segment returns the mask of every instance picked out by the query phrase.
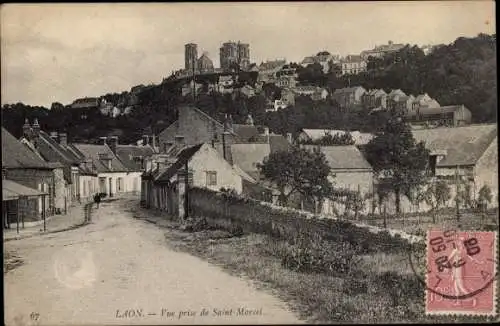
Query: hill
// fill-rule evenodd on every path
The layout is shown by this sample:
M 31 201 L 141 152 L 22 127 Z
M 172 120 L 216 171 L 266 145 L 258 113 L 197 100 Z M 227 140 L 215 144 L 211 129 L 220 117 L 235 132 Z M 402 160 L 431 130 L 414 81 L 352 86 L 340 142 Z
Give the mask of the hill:
M 459 38 L 449 45 L 441 46 L 426 56 L 420 48 L 408 45 L 399 51 L 380 59 L 369 58 L 367 73 L 338 77 L 334 70 L 326 74 L 316 67 L 299 68 L 299 83 L 327 87 L 330 91 L 350 85 L 360 85 L 366 88 L 400 89 L 409 94 L 427 93 L 442 105 L 463 104 L 471 110 L 474 122 L 496 122 L 497 95 L 496 74 L 496 35 L 481 34 L 472 38 Z M 92 112 L 82 112 L 56 102 L 49 108 L 28 106 L 21 103 L 4 105 L 2 109 L 2 125 L 15 135 L 20 136 L 24 119 L 37 117 L 43 129 L 49 131 L 56 130 L 68 132 L 68 137 L 74 141 L 93 141 L 102 136 L 118 134 L 122 143 L 135 142 L 144 133 L 157 133 L 175 121 L 179 104 L 192 102 L 192 97 L 181 97 L 181 86 L 188 81 L 168 78 L 158 85 L 140 86 L 138 90 L 104 95 L 99 97 L 119 107 L 133 106 L 132 113 L 114 118 L 104 117 L 96 110 Z M 279 133 L 294 132 L 301 128 L 356 129 L 366 131 L 375 131 L 384 117 L 367 117 L 365 113 L 350 113 L 339 110 L 335 102 L 329 99 L 315 103 L 306 97 L 297 97 L 295 106 L 276 112 L 265 112 L 266 107 L 270 101 L 279 97 L 280 89 L 271 84 L 264 85 L 262 94 L 248 98 L 237 92 L 225 94 L 202 92 L 197 97 L 196 104 L 210 115 L 232 114 L 234 122 L 243 122 L 248 114 L 252 114 L 255 123 L 268 125 L 272 131 Z M 255 83 L 256 73 L 241 73 L 240 78 L 251 85 Z M 214 81 L 215 76 L 197 77 L 197 82 L 204 84 Z

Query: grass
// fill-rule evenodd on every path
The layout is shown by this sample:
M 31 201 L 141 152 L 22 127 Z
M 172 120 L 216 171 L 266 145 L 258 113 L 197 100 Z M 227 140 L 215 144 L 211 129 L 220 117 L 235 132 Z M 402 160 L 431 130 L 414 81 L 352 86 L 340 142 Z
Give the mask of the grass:
M 407 252 L 379 253 L 357 256 L 357 262 L 347 274 L 334 276 L 323 273 L 297 272 L 283 266 L 281 255 L 290 247 L 287 242 L 274 239 L 266 235 L 249 233 L 234 237 L 230 232 L 219 230 L 203 230 L 196 232 L 189 232 L 179 229 L 179 222 L 164 220 L 163 226 L 169 228 L 165 233 L 166 241 L 173 249 L 194 255 L 221 267 L 232 275 L 252 280 L 256 287 L 280 298 L 302 319 L 309 323 L 405 323 L 409 322 L 432 323 L 490 322 L 494 319 L 482 317 L 440 316 L 426 316 L 424 310 L 424 288 L 410 268 Z M 137 215 L 147 215 L 148 210 L 143 212 Z
M 432 216 L 428 214 L 424 214 L 408 216 L 403 218 L 387 217 L 387 228 L 401 230 L 411 234 L 424 236 L 426 231 L 432 228 L 438 228 L 442 229 L 449 228 L 457 228 L 463 230 L 483 230 L 487 225 L 496 226 L 498 229 L 498 215 L 490 213 L 483 217 L 478 213 L 461 213 L 459 222 L 454 214 L 438 214 L 436 217 L 436 223 L 433 223 Z M 375 226 L 382 227 L 384 226 L 383 218 L 370 218 L 364 219 L 360 222 Z

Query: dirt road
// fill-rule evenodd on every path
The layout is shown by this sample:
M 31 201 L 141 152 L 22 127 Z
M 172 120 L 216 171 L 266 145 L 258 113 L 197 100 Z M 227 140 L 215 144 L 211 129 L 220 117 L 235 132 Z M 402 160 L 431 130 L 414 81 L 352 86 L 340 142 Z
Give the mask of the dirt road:
M 288 310 L 284 303 L 269 294 L 257 290 L 247 281 L 227 274 L 219 268 L 188 254 L 172 251 L 165 243 L 164 230 L 142 220 L 136 220 L 116 202 L 105 203 L 94 213 L 93 224 L 74 230 L 5 243 L 4 250 L 20 256 L 25 263 L 4 275 L 5 293 L 5 325 L 106 324 L 211 324 L 300 323 L 296 316 Z

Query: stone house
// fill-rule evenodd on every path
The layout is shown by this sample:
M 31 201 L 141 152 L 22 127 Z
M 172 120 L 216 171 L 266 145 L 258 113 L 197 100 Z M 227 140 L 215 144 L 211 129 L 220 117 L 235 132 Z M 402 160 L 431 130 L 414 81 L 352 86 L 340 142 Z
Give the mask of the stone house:
M 313 101 L 318 101 L 326 99 L 328 95 L 328 91 L 325 89 L 320 87 L 312 86 L 298 86 L 292 89 L 292 91 L 297 95 L 309 96 Z
M 380 108 L 385 109 L 387 106 L 387 93 L 382 89 L 373 89 L 368 91 L 362 95 L 362 100 L 363 106 L 365 109 L 369 109 Z
M 477 200 L 479 191 L 486 184 L 492 191 L 492 201 L 488 207 L 498 207 L 498 153 L 497 124 L 480 124 L 475 125 L 456 127 L 445 127 L 417 130 L 412 131 L 414 137 L 417 142 L 423 141 L 430 152 L 429 165 L 430 183 L 439 180 L 445 180 L 450 188 L 451 199 L 446 203 L 446 207 L 455 207 L 454 200 L 457 190 L 464 191 L 467 184 L 470 188 L 469 196 L 473 200 Z M 405 196 L 401 196 L 401 212 L 421 212 L 428 211 L 431 207 L 424 202 L 418 203 L 411 203 Z M 395 199 L 392 195 L 385 204 L 388 213 L 394 213 L 395 207 Z
M 32 189 L 37 193 L 43 193 L 48 195 L 21 201 L 13 200 L 8 201 L 5 208 L 11 213 L 8 218 L 7 224 L 12 223 L 17 219 L 17 214 L 22 214 L 24 221 L 40 221 L 45 213 L 46 217 L 56 213 L 56 204 L 60 198 L 55 196 L 64 193 L 65 189 L 63 179 L 63 166 L 58 163 L 51 163 L 47 162 L 40 156 L 18 140 L 5 129 L 2 126 L 2 168 L 3 178 L 10 180 L 21 185 Z M 35 122 L 35 131 L 39 127 Z
M 332 98 L 338 103 L 341 108 L 346 109 L 353 109 L 362 105 L 362 97 L 367 91 L 361 86 L 355 86 L 353 87 L 338 89 L 336 89 L 332 95 Z
M 102 145 L 87 144 L 75 143 L 71 144 L 73 151 L 78 152 L 80 157 L 84 157 L 86 160 L 91 161 L 97 172 L 98 182 L 98 192 L 105 193 L 110 197 L 124 193 L 140 193 L 142 171 L 135 169 L 128 169 L 125 165 L 117 156 L 113 151 L 112 147 L 117 146 L 118 141 L 117 137 L 110 137 L 110 139 L 105 139 Z
M 435 126 L 452 126 L 454 127 L 468 125 L 471 123 L 472 115 L 469 109 L 462 105 L 450 105 L 452 106 L 432 107 L 416 107 L 413 109 L 407 111 L 406 118 L 408 122 L 414 125 Z
M 85 159 L 80 157 L 74 153 L 69 147 L 66 133 L 51 132 L 50 135 L 40 129 L 37 135 L 28 136 L 27 132 L 23 132 L 25 136 L 20 140 L 42 157 L 45 161 L 53 163 L 60 163 L 63 167 L 63 180 L 65 191 L 58 196 L 55 207 L 66 210 L 71 204 L 91 199 L 94 193 L 91 191 L 91 187 L 87 187 L 89 183 L 93 184 L 97 182 L 97 174 L 91 165 L 86 164 Z M 81 182 L 85 183 L 84 187 L 81 186 Z M 63 185 L 55 188 L 62 189 Z M 23 129 L 27 128 L 26 124 Z
M 219 154 L 211 145 L 202 143 L 194 146 L 185 147 L 177 155 L 169 157 L 162 162 L 158 162 L 157 166 L 146 172 L 143 177 L 143 181 L 145 185 L 144 194 L 140 197 L 144 198 L 144 205 L 148 208 L 153 208 L 165 211 L 169 214 L 182 217 L 185 213 L 183 207 L 186 189 L 184 184 L 188 183 L 190 187 L 199 187 L 219 191 L 221 188 L 232 189 L 241 195 L 243 188 L 242 176 L 232 167 L 230 163 Z M 188 176 L 188 180 L 184 179 Z
M 344 58 L 340 60 L 341 75 L 345 75 L 349 74 L 352 75 L 357 74 L 363 72 L 367 70 L 367 61 L 362 58 L 358 55 L 349 55 Z

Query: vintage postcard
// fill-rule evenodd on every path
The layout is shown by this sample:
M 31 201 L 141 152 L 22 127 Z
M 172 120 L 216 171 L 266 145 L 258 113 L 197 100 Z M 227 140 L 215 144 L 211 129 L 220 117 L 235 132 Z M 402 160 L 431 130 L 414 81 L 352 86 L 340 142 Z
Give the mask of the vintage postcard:
M 390 1 L 308 2 L 281 2 L 6 4 L 0 6 L 2 154 L 2 216 L 5 325 L 132 325 L 472 323 L 499 322 L 498 241 L 499 220 L 497 112 L 497 60 L 495 6 L 494 1 Z

